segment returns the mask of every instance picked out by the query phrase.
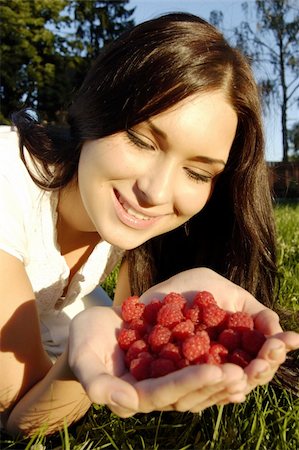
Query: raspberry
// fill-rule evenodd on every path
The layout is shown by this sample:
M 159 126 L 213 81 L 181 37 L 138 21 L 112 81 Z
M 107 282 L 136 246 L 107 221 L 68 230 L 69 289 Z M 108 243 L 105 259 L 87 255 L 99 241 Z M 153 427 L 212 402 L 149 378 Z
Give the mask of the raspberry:
M 242 331 L 246 329 L 253 329 L 254 327 L 254 323 L 252 318 L 248 313 L 244 312 L 236 312 L 229 315 L 227 323 L 227 328 L 233 329 L 238 331 Z
M 187 301 L 186 300 L 182 295 L 174 292 L 171 292 L 164 297 L 163 302 L 165 304 L 172 304 L 176 305 L 180 307 L 180 309 L 183 309 Z
M 148 342 L 151 347 L 151 349 L 155 352 L 159 351 L 163 345 L 168 343 L 170 339 L 171 335 L 171 331 L 167 328 L 159 324 L 154 326 L 150 333 L 148 337 Z
M 172 360 L 163 358 L 159 358 L 157 359 L 152 361 L 150 367 L 151 378 L 155 378 L 163 376 L 176 370 L 176 368 L 175 364 Z
M 246 351 L 254 356 L 256 356 L 264 343 L 266 339 L 264 335 L 260 332 L 257 330 L 244 330 L 242 333 L 242 348 Z
M 127 365 L 128 366 L 129 366 L 132 360 L 138 357 L 139 354 L 143 352 L 147 352 L 148 351 L 148 347 L 145 341 L 141 339 L 140 339 L 133 342 L 128 349 L 128 350 L 125 357 L 125 361 Z
M 188 337 L 192 335 L 194 331 L 194 325 L 192 321 L 188 319 L 177 324 L 172 330 L 172 337 L 175 339 L 179 340 L 183 340 Z
M 232 351 L 241 346 L 241 336 L 239 332 L 233 329 L 224 329 L 220 334 L 218 339 L 219 343 L 223 345 L 225 347 L 230 351 Z
M 139 303 L 139 297 L 137 296 L 131 296 L 126 299 L 123 303 L 121 309 L 123 321 L 129 322 L 135 319 L 139 319 L 142 316 L 145 306 L 143 303 Z
M 163 301 L 154 298 L 149 305 L 140 304 L 137 296 L 127 297 L 122 306 L 122 315 L 125 326 L 120 332 L 118 338 L 119 345 L 125 352 L 125 362 L 131 373 L 138 380 L 153 377 L 159 377 L 192 364 L 212 364 L 219 365 L 228 361 L 245 368 L 258 352 L 266 339 L 263 334 L 254 329 L 254 322 L 251 316 L 244 312 L 228 313 L 217 305 L 213 295 L 205 290 L 196 294 L 190 307 L 182 295 L 172 291 L 164 297 Z
M 209 352 L 210 361 L 212 361 L 208 363 L 220 364 L 219 365 L 224 363 L 227 361 L 228 355 L 228 350 L 226 347 L 221 344 L 217 343 L 213 343 L 210 347 Z
M 151 375 L 150 370 L 150 365 L 154 358 L 151 354 L 146 352 L 143 352 L 139 354 L 138 358 L 133 359 L 130 364 L 130 371 L 136 380 L 142 380 L 148 378 L 150 378 Z
M 205 331 L 207 332 L 211 340 L 217 340 L 218 336 L 218 331 L 216 327 L 210 327 L 203 323 L 200 323 L 195 326 L 195 334 L 198 334 L 198 332 Z
M 118 336 L 118 343 L 122 350 L 128 350 L 131 345 L 140 337 L 138 332 L 136 330 L 123 328 L 120 332 Z
M 201 317 L 201 313 L 200 309 L 198 305 L 193 305 L 189 307 L 187 306 L 189 305 L 185 305 L 184 310 L 183 308 L 183 313 L 186 319 L 189 319 L 195 324 L 199 323 Z
M 241 349 L 236 349 L 229 357 L 229 362 L 236 364 L 243 368 L 245 368 L 249 363 L 252 359 L 251 355 L 248 354 L 248 353 Z
M 221 308 L 214 304 L 209 304 L 202 308 L 202 317 L 204 324 L 205 324 L 210 327 L 217 327 L 222 326 L 225 322 L 227 318 L 227 312 L 225 311 Z
M 184 317 L 181 310 L 178 306 L 171 304 L 166 304 L 162 306 L 157 315 L 157 323 L 166 327 L 171 328 L 172 328 L 184 319 Z
M 205 291 L 201 291 L 196 294 L 193 300 L 193 304 L 195 304 L 199 306 L 201 308 L 209 304 L 213 304 L 216 305 L 216 302 L 213 296 L 210 292 Z
M 128 328 L 131 329 L 135 329 L 140 335 L 141 336 L 145 335 L 145 334 L 148 330 L 148 326 L 146 322 L 142 319 L 141 318 L 139 319 L 133 319 L 129 324 Z
M 168 359 L 172 360 L 176 362 L 180 360 L 181 359 L 181 355 L 180 350 L 178 346 L 170 342 L 164 345 L 163 345 L 159 353 L 159 357 Z
M 150 324 L 155 324 L 157 319 L 157 316 L 158 312 L 163 305 L 164 304 L 157 299 L 153 299 L 152 302 L 146 305 L 144 310 L 143 317 L 146 322 Z
M 185 357 L 191 362 L 195 360 L 205 353 L 208 352 L 210 344 L 210 340 L 209 336 L 206 331 L 202 331 L 195 335 L 187 338 L 183 341 L 182 346 L 182 352 Z

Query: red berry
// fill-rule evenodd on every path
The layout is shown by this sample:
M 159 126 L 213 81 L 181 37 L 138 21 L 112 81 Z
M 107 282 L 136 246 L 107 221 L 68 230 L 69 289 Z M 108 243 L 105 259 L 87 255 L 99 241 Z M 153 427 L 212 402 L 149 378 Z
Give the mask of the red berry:
M 130 364 L 130 370 L 131 374 L 135 377 L 136 380 L 142 380 L 148 378 L 150 378 L 151 375 L 150 370 L 150 366 L 153 359 L 152 355 L 149 354 L 151 353 L 144 352 L 140 353 L 138 357 L 132 360 Z
M 208 304 L 202 308 L 202 319 L 205 324 L 209 327 L 217 327 L 222 326 L 225 322 L 227 318 L 227 312 L 225 311 L 221 308 L 214 304 Z
M 188 319 L 177 324 L 172 330 L 172 337 L 175 339 L 179 340 L 183 340 L 188 337 L 192 335 L 194 331 L 194 323 L 190 320 Z
M 169 343 L 163 345 L 159 353 L 159 357 L 172 360 L 177 362 L 178 361 L 182 358 L 179 347 L 173 343 L 169 342 Z
M 220 334 L 218 339 L 219 343 L 226 347 L 229 351 L 232 351 L 241 346 L 241 334 L 237 331 L 233 329 L 224 329 Z
M 171 292 L 164 297 L 163 302 L 165 304 L 174 304 L 180 307 L 182 310 L 187 302 L 185 298 L 180 294 L 179 293 Z
M 229 357 L 229 362 L 238 365 L 243 368 L 244 368 L 249 364 L 252 359 L 251 355 L 243 350 L 241 349 L 236 349 Z
M 218 329 L 215 327 L 210 327 L 203 323 L 200 323 L 195 326 L 195 334 L 198 334 L 198 332 L 205 331 L 207 332 L 211 340 L 217 340 L 218 336 Z
M 131 345 L 127 351 L 125 358 L 125 361 L 128 366 L 129 366 L 132 360 L 138 357 L 139 354 L 143 352 L 147 352 L 148 351 L 148 347 L 144 340 L 140 339 L 139 339 L 134 342 Z
M 129 323 L 128 328 L 133 329 L 135 329 L 142 337 L 148 330 L 148 324 L 141 318 L 139 319 L 134 319 Z
M 126 350 L 140 337 L 138 332 L 137 331 L 133 329 L 130 329 L 122 328 L 118 336 L 118 343 L 120 347 L 124 350 Z
M 210 292 L 206 291 L 199 291 L 195 296 L 193 300 L 193 304 L 195 304 L 199 306 L 201 308 L 209 304 L 213 304 L 216 305 L 216 302 L 213 296 Z
M 157 319 L 157 316 L 158 312 L 163 305 L 163 303 L 157 299 L 153 299 L 152 302 L 146 305 L 144 310 L 143 317 L 146 322 L 150 324 L 155 324 Z
M 209 356 L 212 357 L 212 360 L 215 361 L 215 364 L 222 364 L 226 362 L 227 362 L 228 354 L 228 350 L 226 347 L 219 343 L 212 343 L 209 350 Z
M 264 343 L 266 339 L 264 335 L 260 332 L 257 330 L 244 330 L 242 333 L 242 348 L 254 356 L 256 356 Z
M 148 337 L 148 342 L 152 350 L 155 352 L 159 351 L 163 345 L 168 343 L 170 340 L 171 335 L 171 331 L 167 328 L 159 324 L 158 324 L 153 327 Z
M 175 364 L 172 360 L 163 358 L 159 358 L 157 359 L 152 361 L 150 367 L 151 378 L 155 378 L 163 376 L 176 370 L 176 368 Z
M 145 306 L 143 303 L 139 303 L 139 297 L 137 296 L 131 296 L 126 299 L 123 303 L 121 308 L 122 316 L 123 320 L 127 322 L 131 322 L 132 320 L 141 318 L 142 315 L 145 308 Z
M 166 304 L 162 306 L 157 315 L 157 323 L 163 326 L 170 328 L 172 328 L 184 319 L 184 317 L 180 307 L 174 304 Z
M 198 305 L 193 305 L 189 307 L 187 306 L 189 305 L 185 305 L 183 312 L 186 319 L 190 319 L 194 324 L 200 323 L 199 322 L 201 319 L 201 313 L 200 309 Z
M 195 335 L 187 338 L 183 341 L 182 346 L 182 352 L 185 357 L 190 361 L 194 361 L 195 360 L 205 353 L 208 352 L 210 344 L 210 340 L 209 336 L 206 331 L 202 331 Z
M 243 331 L 246 329 L 253 329 L 254 327 L 254 323 L 252 318 L 248 313 L 244 312 L 237 312 L 230 314 L 227 321 L 227 328 L 233 329 L 239 331 Z

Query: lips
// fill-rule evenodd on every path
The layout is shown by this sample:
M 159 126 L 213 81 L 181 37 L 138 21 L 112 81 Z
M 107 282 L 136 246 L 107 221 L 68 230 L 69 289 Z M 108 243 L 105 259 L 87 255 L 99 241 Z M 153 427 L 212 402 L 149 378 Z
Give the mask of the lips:
M 120 197 L 118 199 L 122 206 L 126 211 L 129 214 L 138 219 L 145 220 L 149 220 L 150 218 L 151 217 L 146 216 L 141 213 L 137 211 L 133 208 L 124 200 Z
M 147 228 L 151 226 L 158 221 L 161 216 L 157 217 L 153 217 L 146 215 L 135 209 L 120 195 L 118 191 L 114 191 L 115 197 L 115 207 L 118 218 L 126 225 L 136 229 L 143 229 Z

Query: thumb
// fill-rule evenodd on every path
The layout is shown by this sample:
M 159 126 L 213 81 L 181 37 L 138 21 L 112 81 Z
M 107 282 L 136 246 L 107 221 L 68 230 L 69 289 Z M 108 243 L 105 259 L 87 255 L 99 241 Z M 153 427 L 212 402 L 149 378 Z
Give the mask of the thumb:
M 132 385 L 121 379 L 107 373 L 103 372 L 102 373 L 98 372 L 93 378 L 88 381 L 86 385 L 82 384 L 90 400 L 94 403 L 107 405 L 112 409 L 117 411 L 121 410 L 132 411 L 136 412 L 138 408 L 138 396 L 136 391 Z
M 79 382 L 80 382 L 92 403 L 113 406 L 116 408 L 121 408 L 126 410 L 137 411 L 139 402 L 137 392 L 132 385 L 117 376 L 111 374 L 96 354 L 91 351 L 86 351 L 80 355 L 80 359 L 75 362 L 71 365 L 71 369 Z

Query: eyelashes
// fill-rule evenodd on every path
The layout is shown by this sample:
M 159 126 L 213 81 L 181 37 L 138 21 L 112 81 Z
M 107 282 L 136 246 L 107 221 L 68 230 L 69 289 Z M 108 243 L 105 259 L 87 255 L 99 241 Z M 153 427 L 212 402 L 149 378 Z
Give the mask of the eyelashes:
M 187 168 L 184 168 L 187 176 L 193 180 L 194 181 L 199 183 L 200 182 L 207 183 L 211 182 L 212 178 L 212 176 L 206 176 L 195 172 Z
M 128 136 L 129 141 L 138 147 L 142 149 L 152 150 L 156 150 L 156 148 L 154 144 L 149 142 L 146 142 L 139 138 L 137 135 L 133 130 L 129 129 L 126 132 L 127 138 Z
M 152 151 L 156 151 L 157 149 L 156 145 L 147 138 L 148 142 L 146 142 L 142 139 L 139 138 L 136 132 L 135 132 L 131 129 L 127 129 L 126 132 L 126 138 L 127 136 L 129 142 L 134 145 L 138 148 Z M 185 172 L 188 178 L 197 183 L 208 183 L 212 181 L 213 177 L 210 175 L 204 175 L 196 172 L 186 167 L 184 167 Z

